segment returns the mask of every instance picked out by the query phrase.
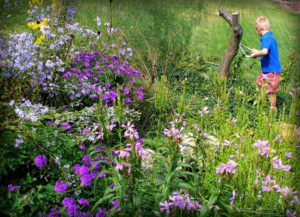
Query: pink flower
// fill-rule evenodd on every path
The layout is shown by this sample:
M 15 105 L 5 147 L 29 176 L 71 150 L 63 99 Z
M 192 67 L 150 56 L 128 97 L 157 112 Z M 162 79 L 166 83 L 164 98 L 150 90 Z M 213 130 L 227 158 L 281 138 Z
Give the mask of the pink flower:
M 270 152 L 275 153 L 276 153 L 276 150 L 272 150 L 271 151 L 270 146 L 268 141 L 257 140 L 259 141 L 257 141 L 253 144 L 254 146 L 259 148 L 258 153 L 260 153 L 258 154 L 262 156 L 266 155 L 267 158 L 269 158 L 269 156 Z
M 285 155 L 287 158 L 292 158 L 292 152 L 286 152 Z
M 159 205 L 163 208 L 160 208 L 160 210 L 162 213 L 165 209 L 168 216 L 170 213 L 169 207 L 170 209 L 169 205 L 170 206 L 168 202 L 166 201 L 163 203 L 160 202 Z
M 107 130 L 112 131 L 113 129 L 113 128 L 117 125 L 114 124 L 106 126 L 106 128 Z
M 232 196 L 230 199 L 231 203 L 230 201 L 230 205 L 233 205 L 234 203 L 234 201 L 236 197 L 236 193 L 233 189 Z
M 271 190 L 271 188 L 270 187 L 262 186 L 262 191 L 265 192 L 270 192 Z
M 238 165 L 238 164 L 231 160 L 230 160 L 225 164 L 221 163 L 219 168 L 218 166 L 216 169 L 216 173 L 219 174 L 223 174 L 225 170 L 225 173 L 231 173 L 235 174 L 236 172 L 235 166 L 236 168 Z
M 266 176 L 264 181 L 261 183 L 264 185 L 268 185 L 266 184 L 273 183 L 274 185 L 275 181 L 276 180 L 271 180 L 271 177 L 270 176 Z
M 296 211 L 292 212 L 288 210 L 287 209 L 286 214 L 287 216 L 296 217 L 297 215 Z
M 123 170 L 123 165 L 121 164 L 116 164 L 118 165 L 114 168 L 119 171 Z

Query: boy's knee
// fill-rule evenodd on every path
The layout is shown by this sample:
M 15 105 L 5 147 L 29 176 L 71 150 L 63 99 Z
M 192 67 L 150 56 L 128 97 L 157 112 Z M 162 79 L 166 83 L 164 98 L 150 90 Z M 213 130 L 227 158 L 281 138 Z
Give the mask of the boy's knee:
M 258 87 L 261 88 L 262 86 L 262 82 L 260 78 L 258 78 L 256 82 Z

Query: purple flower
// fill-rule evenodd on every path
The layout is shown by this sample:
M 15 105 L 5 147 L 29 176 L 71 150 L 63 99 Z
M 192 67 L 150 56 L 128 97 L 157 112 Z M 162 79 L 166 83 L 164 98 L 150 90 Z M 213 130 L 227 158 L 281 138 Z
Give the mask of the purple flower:
M 84 151 L 85 153 L 87 149 L 85 145 L 83 144 L 81 144 L 80 147 L 80 149 Z
M 67 122 L 63 122 L 61 126 L 62 129 L 68 128 L 67 129 L 71 127 L 69 123 Z
M 262 186 L 262 191 L 265 192 L 270 192 L 271 190 L 271 188 L 270 187 Z
M 272 150 L 271 151 L 270 146 L 268 141 L 257 140 L 259 141 L 257 141 L 253 144 L 254 146 L 259 148 L 258 153 L 260 153 L 258 154 L 262 156 L 266 155 L 267 158 L 269 158 L 269 156 L 270 152 L 275 153 L 276 153 L 276 150 Z
M 273 183 L 274 185 L 275 181 L 276 180 L 272 180 L 270 176 L 266 176 L 263 182 L 261 183 L 264 185 L 268 185 L 266 184 Z
M 82 159 L 82 163 L 83 161 L 85 165 L 90 166 L 92 161 L 92 158 L 87 155 L 85 155 Z
M 106 217 L 106 209 L 105 208 L 101 209 L 103 208 L 99 208 L 97 214 L 96 212 L 96 216 L 94 217 Z
M 63 206 L 68 208 L 67 212 L 69 216 L 78 216 L 78 212 L 77 211 L 78 207 L 76 205 L 75 199 L 71 197 L 65 197 L 62 202 Z
M 86 186 L 91 186 L 92 182 L 92 178 L 91 175 L 87 174 L 84 174 L 80 179 L 82 184 L 84 184 Z
M 288 152 L 290 153 L 286 152 L 285 155 L 287 158 L 292 158 L 292 152 Z
M 132 100 L 128 97 L 125 98 L 125 103 L 130 103 L 131 101 Z
M 112 205 L 113 205 L 117 208 L 119 208 L 119 204 L 117 200 L 113 200 L 115 201 L 112 201 Z
M 286 214 L 287 216 L 296 217 L 297 215 L 296 211 L 292 212 L 288 210 L 287 209 Z
M 273 165 L 274 169 L 280 169 L 284 171 L 289 172 L 291 170 L 291 166 L 289 165 L 284 165 L 282 164 L 282 160 L 278 160 L 278 156 L 275 156 L 273 159 Z
M 230 205 L 233 205 L 234 203 L 234 201 L 236 197 L 236 193 L 233 189 L 232 196 L 230 199 L 231 203 L 230 201 Z
M 122 170 L 123 169 L 123 165 L 121 164 L 116 164 L 118 165 L 114 168 L 117 170 Z
M 22 187 L 20 186 L 14 186 L 11 184 L 8 185 L 9 191 L 13 192 L 15 189 L 19 189 Z
M 91 173 L 90 172 L 90 171 L 89 167 L 83 166 L 82 165 L 79 169 L 78 173 L 82 175 L 87 174 Z
M 137 96 L 137 97 L 139 100 L 143 100 L 144 96 L 144 92 L 143 94 L 144 88 L 143 87 L 137 88 L 136 92 Z
M 116 185 L 115 184 L 114 182 L 108 187 L 112 188 Z
M 90 205 L 88 200 L 83 198 L 81 198 L 78 202 L 80 205 L 87 206 L 89 207 Z
M 62 191 L 63 192 L 67 191 L 67 184 L 66 183 L 62 181 L 58 181 L 58 183 L 57 181 L 54 188 L 55 190 L 59 195 Z
M 170 213 L 170 209 L 169 211 L 170 207 L 170 204 L 166 201 L 163 203 L 160 202 L 159 205 L 163 208 L 160 208 L 160 210 L 162 213 L 165 209 L 166 211 L 168 216 Z
M 228 146 L 233 143 L 233 141 L 229 141 L 225 139 L 222 145 L 227 146 Z
M 44 167 L 47 163 L 46 157 L 43 155 L 40 155 L 36 156 L 36 157 L 34 161 L 37 167 Z
M 60 217 L 61 215 L 61 211 L 60 213 L 57 209 L 56 211 L 56 208 L 52 208 L 50 211 L 50 213 L 46 216 L 49 217 Z
M 238 165 L 238 164 L 231 160 L 230 160 L 225 164 L 221 163 L 219 168 L 218 166 L 216 169 L 216 173 L 219 174 L 223 174 L 224 172 L 227 173 L 231 173 L 235 174 L 236 172 L 235 166 L 236 168 Z

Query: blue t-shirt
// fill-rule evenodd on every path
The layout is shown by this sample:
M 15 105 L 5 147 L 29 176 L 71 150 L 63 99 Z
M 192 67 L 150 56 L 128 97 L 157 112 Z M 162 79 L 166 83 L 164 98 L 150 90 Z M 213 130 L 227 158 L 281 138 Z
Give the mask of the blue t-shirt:
M 263 56 L 261 56 L 261 66 L 262 72 L 271 73 L 269 72 L 274 72 L 278 73 L 282 72 L 281 63 L 280 65 L 278 50 L 276 39 L 274 37 L 272 32 L 266 32 L 260 39 L 261 42 L 260 49 L 261 50 L 265 48 L 268 49 L 268 54 Z

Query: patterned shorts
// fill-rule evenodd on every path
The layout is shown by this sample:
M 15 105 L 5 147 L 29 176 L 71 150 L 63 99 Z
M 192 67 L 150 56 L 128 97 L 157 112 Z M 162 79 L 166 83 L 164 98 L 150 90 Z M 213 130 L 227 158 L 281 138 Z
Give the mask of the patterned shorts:
M 257 84 L 259 88 L 262 88 L 264 84 L 267 88 L 267 93 L 276 93 L 278 89 L 280 81 L 280 73 L 267 73 L 265 74 L 261 72 L 258 77 L 257 80 Z

